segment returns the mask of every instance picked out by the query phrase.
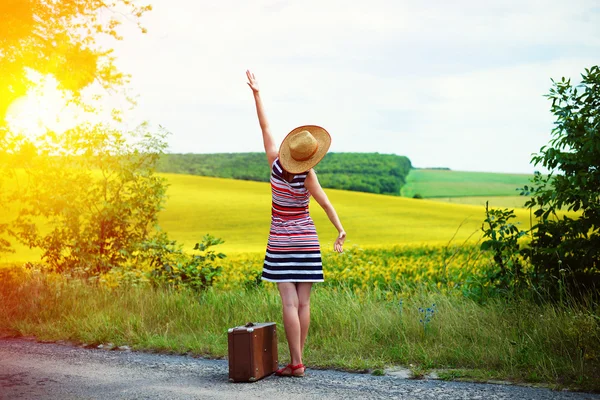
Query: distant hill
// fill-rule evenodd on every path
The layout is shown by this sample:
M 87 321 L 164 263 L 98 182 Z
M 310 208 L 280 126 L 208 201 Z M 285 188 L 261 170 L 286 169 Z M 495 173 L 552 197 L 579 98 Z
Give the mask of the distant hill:
M 371 193 L 399 195 L 401 187 L 405 184 L 407 176 L 411 168 L 411 162 L 407 157 L 389 154 L 369 153 L 328 153 L 315 169 L 322 187 Z M 217 154 L 166 154 L 161 157 L 158 168 L 158 172 L 185 174 L 265 182 L 269 182 L 270 170 L 264 153 L 221 153 Z

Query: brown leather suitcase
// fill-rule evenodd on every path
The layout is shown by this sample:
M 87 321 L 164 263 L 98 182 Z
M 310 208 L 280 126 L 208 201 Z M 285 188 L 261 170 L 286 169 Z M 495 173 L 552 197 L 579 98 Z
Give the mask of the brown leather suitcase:
M 229 381 L 234 382 L 253 382 L 272 374 L 278 369 L 278 358 L 276 324 L 272 322 L 267 323 L 249 323 L 244 326 L 239 326 L 228 330 L 228 350 L 229 372 Z

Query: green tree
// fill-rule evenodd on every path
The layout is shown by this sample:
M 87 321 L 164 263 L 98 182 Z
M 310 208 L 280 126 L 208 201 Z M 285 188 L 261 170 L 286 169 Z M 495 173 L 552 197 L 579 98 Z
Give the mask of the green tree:
M 328 153 L 315 169 L 322 187 L 330 188 L 399 195 L 400 189 L 405 183 L 406 177 L 411 168 L 411 161 L 406 157 L 389 154 L 367 153 Z M 265 161 L 264 153 L 232 153 L 230 154 L 168 154 L 161 158 L 159 165 L 159 171 L 164 172 L 179 173 L 268 182 L 270 178 L 270 171 Z
M 121 20 L 137 23 L 141 30 L 146 31 L 140 24 L 141 17 L 152 7 L 129 0 L 80 0 L 58 1 L 36 0 L 1 0 L 0 6 L 0 216 L 12 213 L 10 188 L 6 183 L 6 179 L 15 179 L 14 169 L 19 155 L 32 155 L 38 153 L 37 144 L 27 140 L 25 136 L 10 131 L 7 125 L 6 114 L 11 104 L 36 86 L 36 82 L 32 81 L 30 72 L 53 76 L 69 100 L 89 110 L 94 108 L 89 104 L 83 105 L 80 95 L 81 91 L 94 83 L 99 84 L 106 93 L 113 93 L 126 85 L 128 77 L 117 69 L 110 49 L 104 48 L 98 44 L 98 38 L 107 37 L 117 41 L 122 39 L 118 30 Z M 0 223 L 0 252 L 10 250 L 10 245 L 6 235 L 9 225 L 2 219 Z M 41 140 L 59 146 L 52 131 Z
M 95 111 L 94 105 L 83 101 L 80 92 L 94 83 L 101 86 L 104 93 L 114 94 L 124 87 L 129 77 L 117 69 L 111 51 L 99 45 L 99 38 L 107 36 L 115 40 L 122 39 L 117 30 L 122 18 L 137 22 L 152 7 L 129 0 L 80 0 L 58 1 L 36 0 L 1 0 L 0 5 L 0 143 L 0 211 L 13 215 L 10 221 L 0 220 L 0 235 L 8 233 L 23 243 L 41 249 L 45 265 L 54 271 L 87 278 L 100 276 L 110 272 L 137 272 L 128 276 L 139 277 L 145 273 L 140 267 L 151 263 L 152 271 L 150 279 L 160 283 L 187 285 L 196 289 L 208 287 L 221 269 L 213 266 L 214 259 L 224 257 L 206 249 L 221 242 L 209 236 L 195 248 L 205 254 L 189 256 L 157 228 L 157 216 L 165 201 L 166 181 L 155 174 L 155 167 L 166 146 L 166 131 L 150 132 L 145 124 L 132 132 L 122 132 L 106 123 L 95 125 L 82 125 L 59 134 L 48 129 L 34 140 L 9 130 L 6 120 L 7 110 L 14 101 L 36 86 L 31 72 L 53 76 L 68 100 L 88 111 Z M 0 236 L 0 251 L 10 250 L 10 243 Z M 121 110 L 113 110 L 113 119 L 119 121 Z M 19 183 L 11 189 L 2 178 Z
M 581 84 L 574 86 L 569 79 L 562 78 L 559 82 L 553 81 L 553 86 L 547 96 L 552 102 L 551 110 L 556 118 L 552 141 L 531 158 L 534 165 L 541 165 L 551 172 L 546 176 L 536 172 L 533 181 L 533 187 L 524 187 L 524 194 L 533 196 L 525 205 L 533 209 L 539 222 L 534 227 L 531 245 L 523 254 L 530 260 L 535 270 L 536 277 L 554 292 L 564 283 L 570 284 L 571 289 L 581 290 L 598 282 L 600 265 L 600 67 L 594 66 L 583 73 Z M 566 210 L 580 212 L 577 218 L 566 216 L 558 217 L 558 210 Z
M 97 82 L 107 89 L 121 87 L 126 81 L 127 77 L 116 68 L 110 51 L 97 46 L 97 39 L 103 35 L 120 41 L 118 27 L 123 16 L 140 24 L 140 17 L 152 7 L 129 0 L 79 0 L 59 1 L 37 0 L 1 0 L 0 5 L 0 94 L 0 128 L 4 123 L 7 109 L 14 100 L 24 95 L 33 84 L 29 78 L 28 70 L 33 70 L 43 74 L 52 74 L 64 89 L 76 94 L 93 82 Z
M 165 199 L 166 181 L 154 173 L 155 164 L 166 146 L 165 138 L 166 132 L 148 133 L 145 126 L 127 135 L 106 127 L 97 126 L 89 128 L 79 127 L 62 135 L 50 144 L 39 143 L 31 154 L 17 158 L 26 175 L 23 183 L 19 185 L 19 191 L 13 194 L 13 199 L 20 207 L 13 223 L 12 233 L 24 244 L 42 249 L 43 259 L 52 270 L 87 277 L 100 275 L 122 263 L 134 254 L 142 243 L 156 234 L 157 217 Z M 137 142 L 131 143 L 131 138 L 136 138 Z

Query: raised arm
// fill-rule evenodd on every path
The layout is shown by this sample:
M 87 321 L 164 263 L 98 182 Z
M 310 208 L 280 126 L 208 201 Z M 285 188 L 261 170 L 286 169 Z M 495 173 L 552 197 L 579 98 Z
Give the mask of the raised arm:
M 336 211 L 321 186 L 313 169 L 311 169 L 305 181 L 305 186 L 310 193 L 326 213 L 329 219 L 339 233 L 334 244 L 334 250 L 340 253 L 343 252 L 343 245 L 346 237 L 346 233 L 343 228 Z
M 246 73 L 248 80 L 247 84 L 252 89 L 253 93 L 259 122 L 262 132 L 265 151 L 269 162 L 270 167 L 278 155 L 278 150 L 274 140 L 270 131 L 270 128 L 266 116 L 260 94 L 259 86 L 254 74 L 247 70 Z

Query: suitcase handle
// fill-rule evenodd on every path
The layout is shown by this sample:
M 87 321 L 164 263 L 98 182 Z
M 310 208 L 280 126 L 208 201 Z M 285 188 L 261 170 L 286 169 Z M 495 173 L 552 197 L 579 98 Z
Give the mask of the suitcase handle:
M 247 328 L 255 326 L 255 324 L 251 322 L 249 322 L 244 326 Z

